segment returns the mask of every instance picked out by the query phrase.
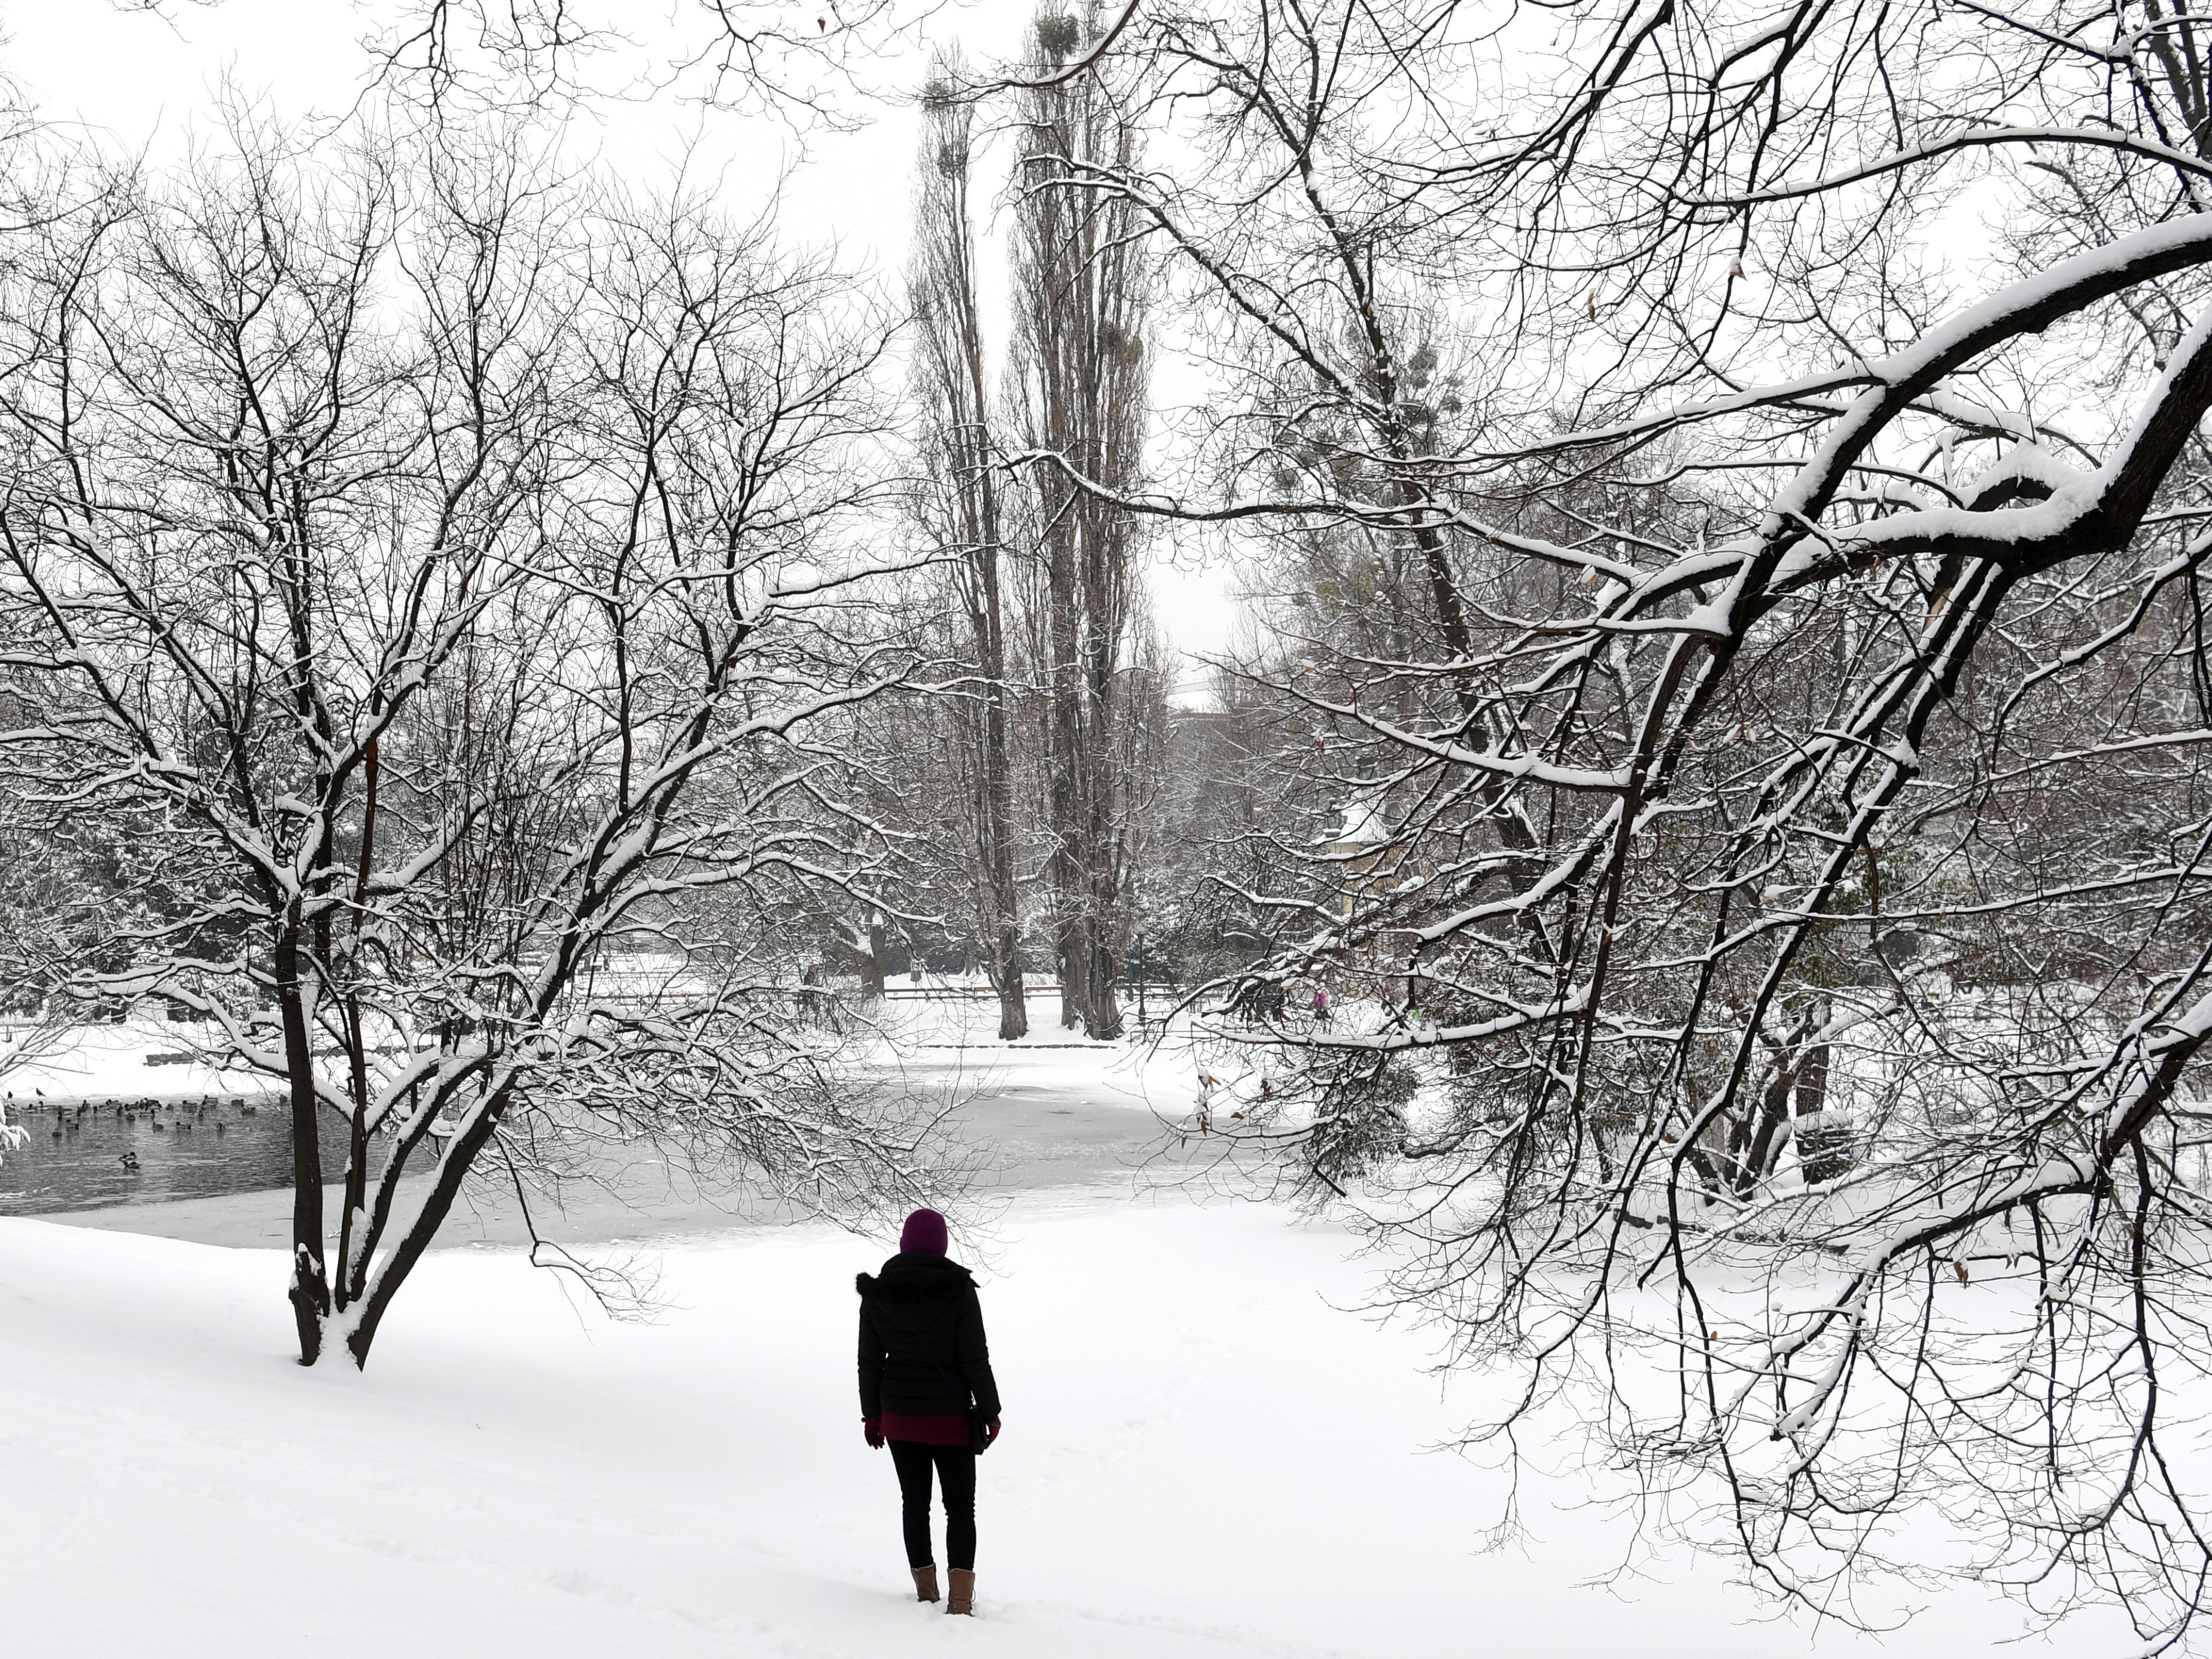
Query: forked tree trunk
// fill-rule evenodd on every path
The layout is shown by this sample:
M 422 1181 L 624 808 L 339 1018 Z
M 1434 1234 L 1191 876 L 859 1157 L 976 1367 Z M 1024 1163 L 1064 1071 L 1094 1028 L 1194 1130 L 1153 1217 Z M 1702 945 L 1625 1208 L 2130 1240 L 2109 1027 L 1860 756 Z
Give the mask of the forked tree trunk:
M 365 1287 L 366 1291 L 351 1318 L 343 1321 L 345 1348 L 357 1368 L 364 1367 L 383 1318 L 392 1300 L 430 1245 L 457 1200 L 469 1170 L 496 1131 L 501 1110 L 495 1105 L 477 1114 L 469 1128 L 447 1145 L 421 1206 L 392 1249 L 391 1255 Z

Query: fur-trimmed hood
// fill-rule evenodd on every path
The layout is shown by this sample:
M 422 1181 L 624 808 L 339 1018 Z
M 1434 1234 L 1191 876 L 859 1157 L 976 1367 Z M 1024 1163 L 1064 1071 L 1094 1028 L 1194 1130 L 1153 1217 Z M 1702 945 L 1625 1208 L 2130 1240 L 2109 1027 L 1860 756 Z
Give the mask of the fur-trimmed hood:
M 855 1290 L 861 1297 L 887 1306 L 933 1301 L 947 1295 L 977 1289 L 976 1282 L 968 1269 L 942 1255 L 926 1253 L 903 1253 L 888 1259 L 874 1276 L 862 1272 L 855 1277 Z

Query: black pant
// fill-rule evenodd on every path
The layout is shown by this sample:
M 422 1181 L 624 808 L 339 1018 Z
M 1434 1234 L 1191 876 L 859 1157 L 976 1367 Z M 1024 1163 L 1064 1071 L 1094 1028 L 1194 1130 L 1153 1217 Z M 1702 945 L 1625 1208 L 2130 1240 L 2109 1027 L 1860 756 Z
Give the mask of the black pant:
M 968 1446 L 939 1446 L 891 1439 L 889 1445 L 902 1492 L 903 1536 L 910 1566 L 919 1568 L 933 1565 L 930 1527 L 933 1466 L 941 1487 L 947 1519 L 947 1553 L 951 1568 L 973 1571 L 976 1537 L 975 1517 L 976 1455 Z

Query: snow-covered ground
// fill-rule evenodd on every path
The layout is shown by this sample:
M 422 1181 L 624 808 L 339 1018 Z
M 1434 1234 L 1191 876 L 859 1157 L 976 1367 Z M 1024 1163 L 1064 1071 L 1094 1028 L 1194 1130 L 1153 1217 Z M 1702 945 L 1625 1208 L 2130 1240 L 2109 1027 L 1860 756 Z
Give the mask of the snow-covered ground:
M 888 1460 L 862 1444 L 851 1381 L 852 1276 L 881 1250 L 828 1230 L 763 1231 L 675 1241 L 659 1253 L 665 1314 L 655 1325 L 612 1325 L 507 1249 L 436 1252 L 397 1306 L 368 1374 L 289 1364 L 281 1255 L 19 1220 L 0 1221 L 0 1651 L 94 1659 L 529 1656 L 529 1659 L 864 1659 L 955 1650 L 1026 1659 L 1334 1655 L 1763 1659 L 1796 1654 L 1942 1656 L 1991 1651 L 2017 1620 L 1978 1595 L 1950 1595 L 1882 1642 L 1768 1622 L 1718 1562 L 1680 1553 L 1640 1559 L 1603 1482 L 1565 1469 L 1523 1482 L 1524 1547 L 1483 1555 L 1472 1536 L 1496 1512 L 1503 1477 L 1431 1447 L 1476 1407 L 1475 1391 L 1440 1398 L 1418 1332 L 1376 1328 L 1347 1311 L 1368 1282 L 1344 1235 L 1252 1204 L 1152 1202 L 1070 1191 L 1027 1196 L 969 1255 L 979 1258 L 1007 1409 L 1006 1441 L 983 1461 L 979 1620 L 953 1620 L 908 1598 Z M 2109 1626 L 2021 1652 L 2113 1652 Z M 1609 1589 L 1583 1586 L 1627 1558 L 1643 1571 Z
M 990 1148 L 963 1252 L 985 1277 L 1009 1433 L 983 1463 L 981 1619 L 953 1622 L 905 1597 L 891 1470 L 861 1443 L 852 1385 L 852 1276 L 884 1251 L 825 1228 L 742 1227 L 708 1195 L 667 1182 L 575 1194 L 551 1231 L 593 1255 L 635 1250 L 666 1305 L 656 1324 L 616 1325 L 524 1261 L 497 1194 L 479 1195 L 402 1295 L 366 1377 L 290 1364 L 282 1284 L 284 1194 L 246 1193 L 0 1225 L 0 1654 L 258 1658 L 261 1655 L 818 1659 L 949 1647 L 1010 1656 L 1498 1655 L 1516 1659 L 1982 1653 L 2021 1627 L 2013 1611 L 1982 1596 L 1950 1595 L 1879 1640 L 1773 1621 L 1718 1559 L 1639 1546 L 1615 1488 L 1570 1466 L 1571 1434 L 1528 1442 L 1559 1466 L 1522 1479 L 1523 1542 L 1492 1554 L 1476 1547 L 1508 1488 L 1503 1474 L 1433 1448 L 1480 1413 L 1503 1382 L 1465 1378 L 1440 1394 L 1422 1334 L 1357 1316 L 1372 1274 L 1344 1233 L 1249 1203 L 1186 1201 L 1172 1162 L 1139 1167 L 1197 1103 L 1200 1063 L 1186 1048 L 1092 1046 L 1044 1024 L 1027 1044 L 998 1045 L 982 1003 L 894 1000 L 863 1050 L 871 1070 L 958 1105 L 952 1133 Z M 167 1032 L 94 1027 L 38 1080 L 51 1089 L 128 1092 Z M 2106 1625 L 2023 1652 L 2105 1654 L 2119 1647 Z M 1248 1076 L 1204 1090 L 1222 1111 Z

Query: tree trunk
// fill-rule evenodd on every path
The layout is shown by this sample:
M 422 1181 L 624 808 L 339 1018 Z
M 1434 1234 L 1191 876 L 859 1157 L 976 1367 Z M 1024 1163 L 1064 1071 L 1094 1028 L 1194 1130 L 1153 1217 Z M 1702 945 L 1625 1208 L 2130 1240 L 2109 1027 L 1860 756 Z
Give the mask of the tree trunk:
M 1012 771 L 1009 747 L 1004 605 L 1000 564 L 1003 535 L 975 284 L 975 243 L 969 205 L 973 105 L 963 97 L 927 98 L 920 166 L 916 262 L 911 283 L 921 342 L 919 387 L 929 428 L 928 447 L 945 466 L 940 526 L 955 545 L 954 581 L 963 604 L 975 673 L 981 683 L 980 720 L 963 708 L 955 728 L 972 747 L 977 920 L 989 978 L 1000 1000 L 1000 1037 L 1011 1042 L 1028 1030 L 1020 947 L 1019 895 L 1014 874 Z M 955 59 L 939 57 L 933 78 L 949 88 L 964 79 Z
M 314 1365 L 322 1354 L 324 1323 L 331 1305 L 324 1254 L 324 1215 L 318 1115 L 311 1041 L 301 997 L 300 956 L 296 937 L 288 928 L 278 935 L 274 962 L 292 1119 L 292 1267 L 288 1296 L 295 1315 L 300 1364 Z
M 1802 1061 L 1796 1083 L 1792 1130 L 1804 1179 L 1810 1184 L 1821 1184 L 1839 1179 L 1855 1166 L 1856 1153 L 1850 1127 L 1840 1115 L 1826 1110 L 1826 1083 L 1830 1056 L 1829 1046 L 1823 1042 L 1810 1048 Z
M 861 994 L 867 999 L 880 999 L 885 991 L 884 920 L 880 912 L 870 912 L 856 940 Z
M 999 1037 L 1003 1041 L 1017 1040 L 1028 1035 L 1028 1025 L 1023 971 L 1019 951 L 1018 930 L 1012 917 L 1005 917 L 993 939 L 992 981 L 998 993 L 1000 1006 Z
M 1011 762 L 1008 744 L 1002 616 L 997 556 L 994 548 L 979 574 L 987 605 L 981 665 L 986 675 L 981 811 L 987 928 L 990 945 L 990 979 L 1000 997 L 1000 1039 L 1010 1042 L 1027 1036 L 1028 1026 L 1020 945 L 1018 894 L 1014 873 Z
M 391 1303 L 434 1239 L 457 1199 L 468 1170 L 496 1130 L 501 1108 L 495 1104 L 480 1113 L 467 1131 L 453 1138 L 433 1177 L 431 1188 L 387 1260 L 370 1283 L 345 1335 L 346 1350 L 357 1368 L 364 1368 L 383 1316 Z
M 1088 1035 L 1095 1041 L 1117 1041 L 1124 1029 L 1118 988 L 1122 954 L 1119 933 L 1121 917 L 1118 840 L 1114 831 L 1121 805 L 1120 792 L 1108 768 L 1101 767 L 1093 780 L 1094 799 L 1091 801 L 1086 872 L 1086 970 L 1085 1023 Z
M 1126 203 L 1090 191 L 1094 171 L 1131 164 L 1138 149 L 1135 130 L 1097 70 L 1035 88 L 1024 100 L 1015 263 L 1016 359 L 1030 447 L 1060 456 L 1069 471 L 1113 490 L 1139 484 L 1147 410 L 1146 268 L 1138 254 L 1137 219 Z M 1115 695 L 1129 640 L 1135 540 L 1129 515 L 1057 470 L 1033 470 L 1036 643 L 1045 670 L 1047 757 L 1052 853 L 1046 872 L 1053 898 L 1063 1026 L 1083 1025 L 1093 1036 L 1121 1030 L 1116 989 L 1122 808 Z M 1092 6 L 1070 32 L 1054 11 L 1040 17 L 1036 45 L 1051 68 L 1066 62 L 1084 29 L 1096 37 L 1101 20 Z
M 1102 947 L 1095 951 L 1090 980 L 1086 1030 L 1092 1041 L 1118 1041 L 1124 1030 L 1124 1018 L 1119 998 L 1119 966 L 1111 954 Z
M 1060 998 L 1060 1023 L 1064 1029 L 1073 1029 L 1084 1024 L 1087 1000 L 1089 953 L 1084 939 L 1085 920 L 1077 914 L 1063 914 L 1056 924 L 1056 948 Z
M 1085 1012 L 1089 963 L 1082 775 L 1085 754 L 1077 653 L 1078 602 L 1073 578 L 1073 527 L 1079 515 L 1079 501 L 1071 493 L 1053 505 L 1045 541 L 1048 719 L 1049 800 L 1054 849 L 1048 868 L 1055 915 L 1061 1027 L 1073 1028 L 1081 1024 Z

